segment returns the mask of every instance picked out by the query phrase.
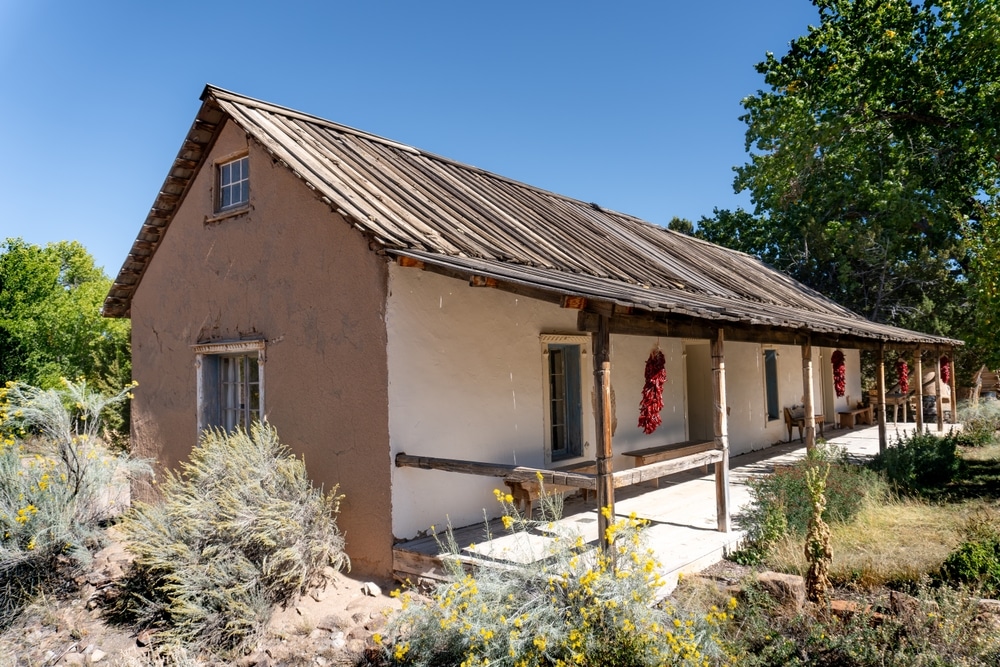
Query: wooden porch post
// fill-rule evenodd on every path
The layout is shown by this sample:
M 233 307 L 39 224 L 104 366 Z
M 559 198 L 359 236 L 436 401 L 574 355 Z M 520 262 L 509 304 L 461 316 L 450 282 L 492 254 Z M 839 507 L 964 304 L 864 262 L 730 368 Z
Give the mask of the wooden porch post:
M 714 414 L 714 436 L 716 448 L 722 451 L 722 459 L 715 464 L 715 475 L 717 506 L 717 527 L 720 532 L 731 532 L 729 488 L 729 451 L 724 349 L 724 330 L 720 327 L 711 343 L 711 351 L 713 368 Z
M 884 453 L 887 448 L 885 401 L 885 354 L 884 343 L 880 343 L 877 351 L 876 364 L 877 400 L 877 411 L 879 431 L 879 452 Z
M 805 440 L 807 451 L 812 451 L 817 443 L 815 438 L 816 426 L 814 404 L 814 395 L 811 338 L 807 338 L 806 342 L 801 346 L 802 356 L 803 384 L 803 399 L 805 423 Z
M 923 388 L 922 349 L 918 348 L 914 353 L 914 360 L 916 384 L 916 400 L 915 417 L 916 431 L 920 434 L 923 430 Z
M 598 330 L 592 334 L 594 353 L 594 368 L 596 391 L 596 406 L 595 413 L 597 448 L 596 447 L 598 518 L 600 543 L 603 553 L 610 553 L 613 546 L 608 539 L 607 528 L 614 523 L 614 489 L 612 460 L 613 452 L 612 446 L 611 379 L 609 317 L 601 315 L 599 321 Z M 606 517 L 605 508 L 611 509 Z
M 957 405 L 958 401 L 957 396 L 957 381 L 955 369 L 954 354 L 954 348 L 950 348 L 949 352 L 950 376 L 950 383 L 951 397 L 950 401 L 951 409 L 951 424 L 957 424 Z
M 944 429 L 943 412 L 943 403 L 941 373 L 941 359 L 942 355 L 940 349 L 935 350 L 935 382 L 937 413 L 937 431 L 942 433 Z

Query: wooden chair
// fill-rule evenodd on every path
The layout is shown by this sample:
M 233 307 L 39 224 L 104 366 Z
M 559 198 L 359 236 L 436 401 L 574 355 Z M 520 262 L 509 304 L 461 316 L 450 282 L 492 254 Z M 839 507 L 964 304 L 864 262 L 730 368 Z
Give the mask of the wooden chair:
M 805 427 L 806 418 L 803 413 L 800 417 L 797 413 L 793 416 L 792 408 L 784 407 L 784 418 L 786 427 L 788 431 L 788 441 L 791 443 L 793 427 L 797 427 L 799 432 L 799 440 L 803 441 L 803 431 Z M 824 415 L 820 414 L 814 415 L 816 425 L 819 427 L 821 436 L 823 433 Z

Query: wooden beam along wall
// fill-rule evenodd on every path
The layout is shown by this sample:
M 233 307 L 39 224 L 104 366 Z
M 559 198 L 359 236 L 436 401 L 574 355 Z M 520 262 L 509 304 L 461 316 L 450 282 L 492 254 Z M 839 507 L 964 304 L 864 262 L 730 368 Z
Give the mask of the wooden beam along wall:
M 555 471 L 521 466 L 409 455 L 405 453 L 397 453 L 394 464 L 398 467 L 408 467 L 504 478 L 520 481 L 532 481 L 540 478 L 543 484 L 568 486 L 591 490 L 597 490 L 597 476 L 579 473 Z
M 396 457 L 395 466 L 408 467 L 510 479 L 520 481 L 536 481 L 541 474 L 543 484 L 566 486 L 590 490 L 597 490 L 598 476 L 593 474 L 566 472 L 510 465 L 410 455 L 400 452 Z M 717 464 L 723 460 L 725 454 L 720 450 L 710 450 L 611 473 L 612 488 L 620 488 L 654 480 L 664 476 L 711 464 Z
M 738 325 L 723 325 L 726 339 L 733 342 L 743 342 L 802 346 L 808 341 L 815 346 L 835 348 L 844 347 L 855 349 L 876 350 L 885 343 L 877 340 L 848 336 L 837 336 L 800 330 L 782 329 L 766 326 Z M 718 322 L 681 317 L 666 319 L 661 316 L 642 315 L 623 312 L 616 307 L 611 316 L 610 329 L 612 334 L 645 336 L 669 338 L 674 337 L 712 340 L 720 327 Z M 578 329 L 584 332 L 595 332 L 600 315 L 589 311 L 592 303 L 588 301 L 587 309 L 578 313 Z M 892 349 L 909 350 L 916 349 L 917 344 L 903 343 L 892 343 Z

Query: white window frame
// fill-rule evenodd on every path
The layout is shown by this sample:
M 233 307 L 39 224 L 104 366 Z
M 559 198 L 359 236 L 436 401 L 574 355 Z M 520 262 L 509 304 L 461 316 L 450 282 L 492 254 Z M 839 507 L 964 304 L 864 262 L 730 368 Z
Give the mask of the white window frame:
M 563 464 L 587 458 L 594 436 L 593 409 L 592 405 L 593 393 L 593 377 L 591 355 L 592 338 L 587 335 L 559 334 L 541 334 L 539 338 L 541 350 L 541 375 L 543 395 L 544 445 L 545 466 L 550 466 L 554 463 Z M 563 345 L 576 345 L 580 347 L 580 394 L 581 416 L 580 433 L 581 440 L 579 453 L 553 459 L 552 425 L 549 368 L 549 348 L 550 344 Z
M 258 384 L 259 400 L 258 413 L 260 421 L 266 421 L 265 377 L 266 348 L 264 339 L 225 341 L 192 345 L 195 354 L 197 409 L 197 428 L 199 433 L 210 427 L 221 426 L 221 400 L 218 374 L 219 370 L 218 360 L 223 357 L 256 357 L 258 372 Z
M 249 191 L 250 187 L 249 170 L 249 156 L 246 152 L 238 155 L 226 157 L 216 163 L 217 194 L 215 210 L 219 213 L 223 213 L 247 207 L 249 203 Z M 225 174 L 227 169 L 238 163 L 241 165 L 239 178 L 234 181 L 231 175 L 227 178 Z M 241 199 L 237 200 L 231 200 L 229 204 L 224 204 L 225 194 L 235 189 L 239 190 Z

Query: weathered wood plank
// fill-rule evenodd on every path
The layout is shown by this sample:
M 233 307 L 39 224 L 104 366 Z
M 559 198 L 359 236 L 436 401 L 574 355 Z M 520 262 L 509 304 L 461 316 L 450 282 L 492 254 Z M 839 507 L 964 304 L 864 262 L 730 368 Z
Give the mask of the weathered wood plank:
M 504 478 L 515 480 L 537 480 L 539 476 L 544 484 L 559 485 L 585 489 L 597 489 L 597 478 L 593 475 L 564 471 L 540 469 L 521 466 L 411 455 L 401 452 L 396 455 L 395 462 L 396 467 L 412 467 L 416 468 Z
M 593 351 L 596 397 L 595 415 L 597 446 L 597 493 L 599 533 L 602 552 L 610 553 L 614 545 L 609 541 L 607 529 L 610 525 L 614 515 L 614 494 L 612 430 L 613 420 L 611 401 L 611 389 L 610 332 L 608 328 L 609 317 L 602 316 L 598 331 L 593 334 Z M 605 507 L 609 510 L 606 514 Z
M 815 448 L 816 440 L 816 423 L 814 407 L 814 392 L 812 358 L 812 347 L 811 342 L 808 338 L 801 346 L 802 362 L 805 427 L 805 442 L 807 451 L 811 451 Z
M 884 355 L 885 347 L 883 343 L 877 350 L 876 363 L 877 403 L 877 411 L 879 430 L 879 453 L 884 454 L 887 448 L 886 417 L 885 366 Z
M 721 461 L 724 453 L 715 449 L 674 459 L 653 463 L 638 467 L 613 473 L 614 489 L 655 480 L 661 477 Z
M 923 350 L 918 348 L 914 353 L 915 373 L 916 384 L 915 393 L 916 408 L 915 413 L 915 421 L 917 433 L 923 433 L 923 377 L 922 358 Z
M 623 453 L 623 455 L 635 458 L 635 466 L 642 466 L 661 461 L 673 459 L 709 450 L 715 448 L 715 441 L 688 441 L 652 447 Z
M 950 376 L 950 405 L 951 425 L 958 424 L 957 409 L 957 389 L 956 384 L 957 380 L 956 376 L 954 360 L 954 349 L 952 348 L 949 352 Z
M 711 342 L 711 351 L 713 370 L 713 390 L 715 406 L 713 423 L 716 447 L 721 458 L 715 462 L 715 478 L 717 509 L 717 529 L 722 532 L 729 532 L 731 528 L 729 488 L 729 460 L 728 415 L 724 348 L 725 332 L 720 326 Z
M 941 354 L 938 349 L 935 353 L 935 388 L 937 412 L 936 414 L 937 420 L 937 431 L 942 433 L 944 429 L 943 412 L 943 402 L 941 372 Z

